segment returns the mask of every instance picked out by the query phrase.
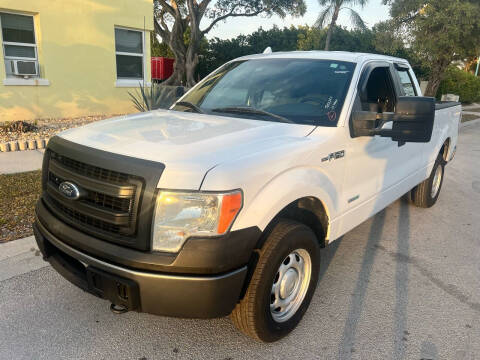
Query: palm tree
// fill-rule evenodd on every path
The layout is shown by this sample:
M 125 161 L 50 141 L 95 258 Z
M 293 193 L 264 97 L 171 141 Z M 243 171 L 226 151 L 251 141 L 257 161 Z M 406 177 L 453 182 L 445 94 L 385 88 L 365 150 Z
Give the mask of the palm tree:
M 327 36 L 326 40 L 325 51 L 329 50 L 330 43 L 332 34 L 336 24 L 340 11 L 345 10 L 349 10 L 352 24 L 355 28 L 363 29 L 367 28 L 359 13 L 354 10 L 347 5 L 354 6 L 359 5 L 363 8 L 368 1 L 369 0 L 318 0 L 319 5 L 323 7 L 327 6 L 319 15 L 316 22 L 316 27 L 322 28 L 326 25 L 329 19 L 331 19 L 328 28 Z

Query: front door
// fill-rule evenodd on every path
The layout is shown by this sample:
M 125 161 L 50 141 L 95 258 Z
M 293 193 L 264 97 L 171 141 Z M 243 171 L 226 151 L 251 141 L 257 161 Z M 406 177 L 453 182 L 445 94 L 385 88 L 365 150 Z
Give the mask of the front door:
M 344 231 L 348 231 L 368 218 L 402 195 L 403 186 L 398 186 L 419 169 L 422 163 L 421 156 L 424 144 L 412 143 L 401 144 L 385 137 L 375 136 L 373 137 L 361 137 L 349 139 L 346 151 L 347 168 L 344 184 L 344 214 L 341 227 Z M 353 109 L 380 113 L 387 112 L 394 112 L 398 90 L 392 64 L 387 63 L 375 63 L 374 69 L 369 69 L 369 74 L 364 92 L 357 95 Z M 390 122 L 384 126 L 391 126 Z

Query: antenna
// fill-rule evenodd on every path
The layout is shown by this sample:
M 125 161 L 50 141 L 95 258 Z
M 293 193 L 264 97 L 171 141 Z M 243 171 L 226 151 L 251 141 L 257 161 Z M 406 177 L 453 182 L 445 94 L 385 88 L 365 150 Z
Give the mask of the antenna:
M 270 46 L 266 48 L 263 52 L 263 54 L 271 54 L 273 52 L 271 47 Z
M 144 61 L 143 66 L 143 87 L 144 89 L 146 85 L 145 82 L 146 70 L 147 66 L 145 63 L 146 54 L 145 53 L 145 49 L 147 48 L 145 42 L 146 36 L 145 31 L 146 33 L 146 24 L 145 17 L 144 15 L 142 40 L 143 47 L 142 51 L 144 52 L 143 57 Z M 151 49 L 150 50 L 151 52 Z

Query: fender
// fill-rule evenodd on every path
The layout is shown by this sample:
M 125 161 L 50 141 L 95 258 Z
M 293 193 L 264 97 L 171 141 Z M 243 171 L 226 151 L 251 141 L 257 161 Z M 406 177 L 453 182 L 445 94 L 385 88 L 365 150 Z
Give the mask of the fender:
M 267 226 L 281 210 L 294 201 L 304 197 L 315 197 L 321 201 L 327 213 L 328 218 L 332 219 L 338 214 L 340 201 L 340 189 L 321 168 L 315 167 L 298 167 L 291 168 L 279 174 L 263 185 L 255 195 L 247 197 L 243 208 L 233 227 L 235 229 L 240 229 L 255 225 L 263 231 Z M 329 223 L 329 229 L 326 229 L 327 239 L 331 231 Z

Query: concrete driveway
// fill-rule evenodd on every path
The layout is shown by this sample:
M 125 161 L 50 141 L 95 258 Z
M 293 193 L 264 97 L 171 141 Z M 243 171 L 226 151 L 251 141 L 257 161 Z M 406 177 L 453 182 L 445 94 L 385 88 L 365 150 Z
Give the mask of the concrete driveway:
M 456 159 L 447 167 L 445 182 L 437 205 L 431 209 L 418 209 L 400 199 L 372 219 L 358 227 L 322 251 L 321 279 L 310 307 L 299 327 L 288 337 L 275 344 L 259 344 L 237 332 L 228 318 L 209 320 L 189 320 L 159 317 L 131 312 L 123 315 L 114 315 L 108 309 L 108 303 L 83 292 L 46 267 L 0 281 L 0 359 L 313 359 L 474 359 L 480 356 L 480 124 L 462 128 Z M 0 273 L 13 266 L 11 257 L 9 262 L 0 262 Z

